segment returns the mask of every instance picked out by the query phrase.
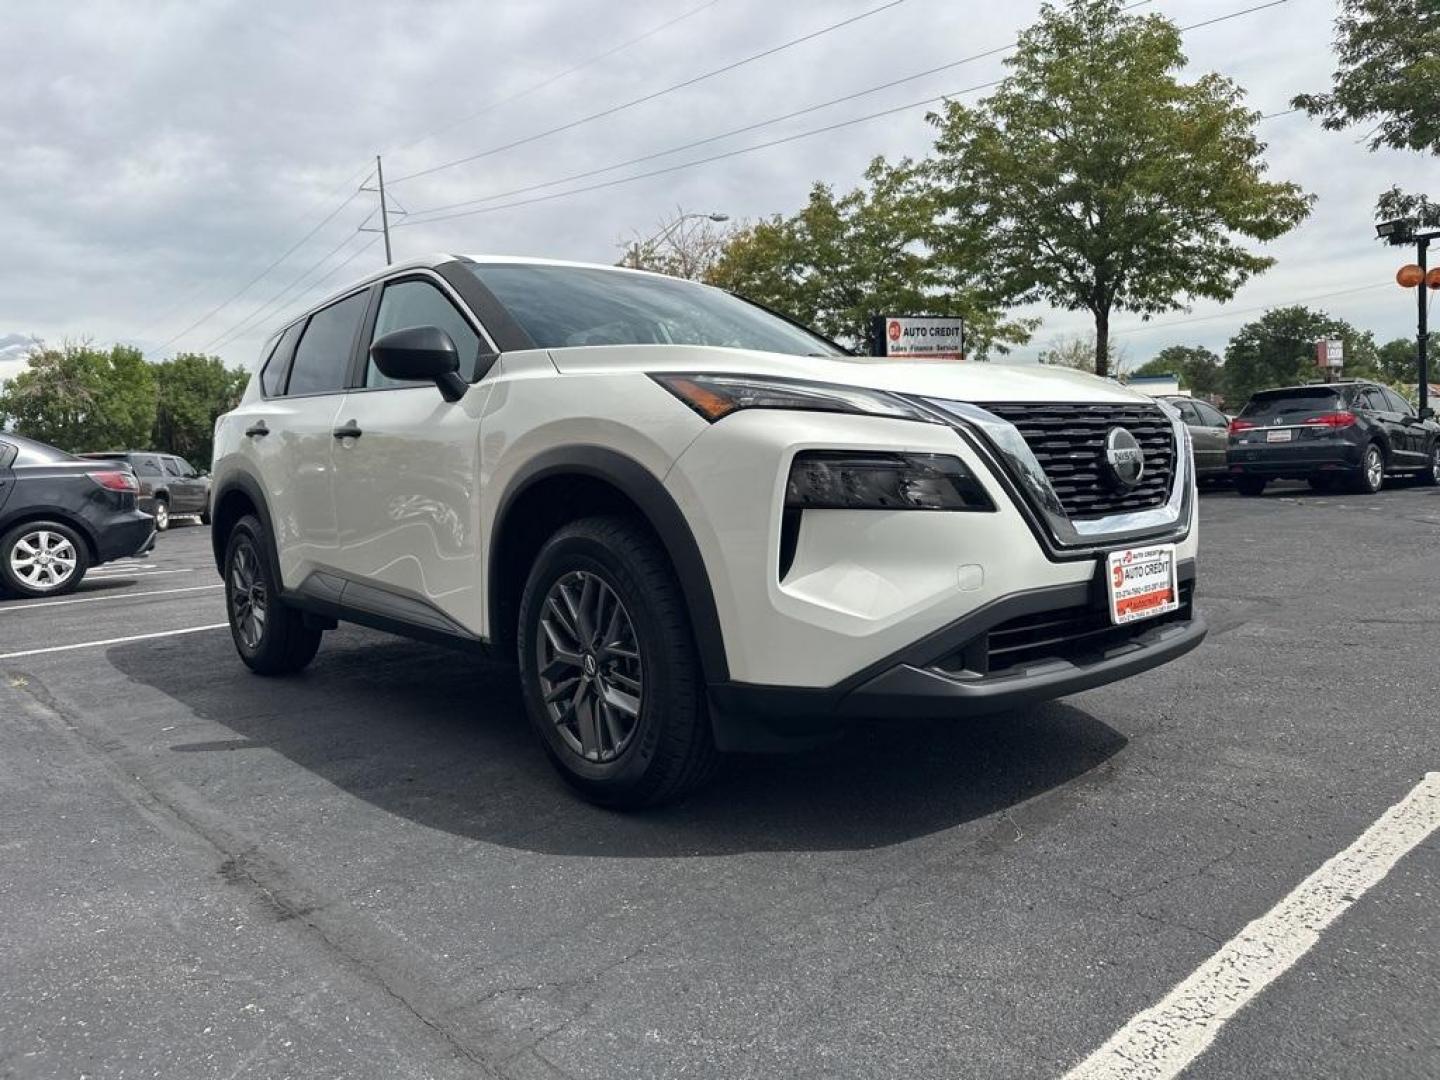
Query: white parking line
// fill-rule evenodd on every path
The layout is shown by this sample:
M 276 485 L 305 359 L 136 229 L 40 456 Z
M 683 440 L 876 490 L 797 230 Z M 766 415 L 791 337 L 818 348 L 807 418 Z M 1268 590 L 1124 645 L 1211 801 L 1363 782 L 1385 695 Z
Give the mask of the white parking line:
M 1392 869 L 1399 859 L 1440 828 L 1440 772 L 1431 772 L 1345 850 L 1330 859 L 1269 911 L 1251 923 L 1153 1007 L 1138 1014 L 1089 1057 L 1066 1074 L 1065 1080 L 1163 1080 L 1175 1077 L 1210 1046 L 1225 1023 L 1296 962 L 1318 941 L 1322 932 Z
M 95 578 L 120 577 L 145 577 L 186 572 L 193 572 L 193 568 L 166 569 L 162 570 L 155 569 L 123 568 L 111 569 L 98 569 L 90 571 L 87 576 Z
M 109 639 L 57 646 L 0 654 L 0 660 L 6 660 L 81 649 L 121 644 L 143 640 L 196 633 L 229 627 L 227 623 L 216 623 L 197 627 L 127 636 Z
M 101 596 L 16 604 L 0 607 L 0 615 L 10 612 L 25 611 L 48 607 L 155 596 L 161 596 L 224 588 L 223 582 L 208 585 L 148 591 L 136 593 L 124 592 Z

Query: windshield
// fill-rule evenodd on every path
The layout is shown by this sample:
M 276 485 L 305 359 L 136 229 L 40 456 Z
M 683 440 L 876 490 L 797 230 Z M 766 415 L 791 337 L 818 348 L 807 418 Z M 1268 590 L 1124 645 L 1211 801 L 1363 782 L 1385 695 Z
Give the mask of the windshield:
M 715 288 L 661 276 L 598 268 L 524 264 L 469 264 L 468 268 L 496 297 L 539 348 L 605 345 L 665 344 L 715 346 L 800 355 L 841 355 L 836 346 L 765 310 Z
M 1340 406 L 1339 396 L 1333 388 L 1317 387 L 1313 388 L 1291 388 L 1257 393 L 1248 402 L 1240 415 L 1246 417 L 1261 415 L 1311 414 L 1338 410 Z

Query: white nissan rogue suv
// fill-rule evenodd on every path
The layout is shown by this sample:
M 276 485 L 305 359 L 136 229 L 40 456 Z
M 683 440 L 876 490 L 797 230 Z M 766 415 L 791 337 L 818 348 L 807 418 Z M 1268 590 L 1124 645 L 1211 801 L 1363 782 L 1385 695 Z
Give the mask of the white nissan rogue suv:
M 212 539 L 239 657 L 259 674 L 293 673 L 313 659 L 323 632 L 342 620 L 517 658 L 529 717 L 562 776 L 595 802 L 635 806 L 672 798 L 703 780 L 722 751 L 804 746 L 858 718 L 963 717 L 1055 697 L 1145 671 L 1197 647 L 1206 630 L 1192 603 L 1196 566 L 1195 486 L 1188 430 L 1172 410 L 1101 378 L 1054 368 L 894 361 L 854 356 L 780 315 L 714 288 L 645 272 L 529 259 L 441 255 L 391 267 L 327 299 L 272 337 L 240 405 L 216 423 Z

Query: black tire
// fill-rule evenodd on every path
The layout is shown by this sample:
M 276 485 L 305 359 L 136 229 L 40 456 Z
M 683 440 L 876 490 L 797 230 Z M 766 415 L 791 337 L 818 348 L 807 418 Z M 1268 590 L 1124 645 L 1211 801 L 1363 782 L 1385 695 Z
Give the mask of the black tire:
M 280 590 L 271 568 L 263 526 L 256 517 L 247 514 L 238 521 L 227 538 L 224 573 L 227 614 L 233 641 L 242 661 L 256 673 L 264 675 L 282 675 L 300 671 L 314 658 L 323 632 L 306 625 L 301 612 L 284 604 L 279 597 Z
M 1252 497 L 1261 495 L 1265 489 L 1267 482 L 1264 478 L 1242 475 L 1235 478 L 1234 483 L 1237 491 L 1243 496 Z
M 81 537 L 72 527 L 56 521 L 38 520 L 15 526 L 0 536 L 0 590 L 27 599 L 58 596 L 73 592 L 83 579 L 90 565 L 89 551 Z
M 672 801 L 706 782 L 720 759 L 713 742 L 704 684 L 683 594 L 665 552 L 647 528 L 624 517 L 594 517 L 567 524 L 544 543 L 531 569 L 520 605 L 518 651 L 523 694 L 530 719 L 561 776 L 587 799 L 604 806 L 632 808 Z M 582 612 L 591 596 L 612 633 L 587 632 L 587 618 L 558 606 L 576 599 Z M 617 689 L 627 707 L 611 704 Z M 605 614 L 605 590 L 614 602 Z
M 1376 494 L 1382 489 L 1384 480 L 1385 458 L 1382 448 L 1376 443 L 1370 443 L 1363 449 L 1361 466 L 1349 477 L 1351 491 L 1362 494 Z
M 206 526 L 210 526 L 212 522 L 211 514 L 208 509 L 199 513 L 199 520 L 201 525 Z
M 1440 441 L 1437 441 L 1430 449 L 1431 464 L 1429 468 L 1424 469 L 1417 474 L 1417 479 L 1422 486 L 1440 486 Z
M 168 530 L 170 526 L 170 513 L 167 499 L 163 497 L 158 497 L 155 502 L 154 514 L 157 532 L 163 532 Z

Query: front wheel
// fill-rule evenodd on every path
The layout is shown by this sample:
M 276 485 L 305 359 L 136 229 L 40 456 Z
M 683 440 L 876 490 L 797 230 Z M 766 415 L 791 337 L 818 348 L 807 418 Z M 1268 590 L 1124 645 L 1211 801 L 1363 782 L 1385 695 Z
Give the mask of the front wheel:
M 527 711 L 551 759 L 565 780 L 592 802 L 615 807 L 637 807 L 672 800 L 705 782 L 717 761 L 702 676 L 683 595 L 665 553 L 647 529 L 627 518 L 595 517 L 568 524 L 549 539 L 536 558 L 522 597 L 518 631 L 520 672 Z
M 35 521 L 16 526 L 0 537 L 0 586 L 10 593 L 25 598 L 36 598 L 66 594 L 78 587 L 89 566 L 88 550 L 79 535 L 67 525 L 52 521 Z
M 280 589 L 267 560 L 263 527 L 256 517 L 247 515 L 238 522 L 228 538 L 224 568 L 224 581 L 228 617 L 233 641 L 242 661 L 255 672 L 264 675 L 289 674 L 303 669 L 315 656 L 321 640 L 321 631 L 306 625 L 301 612 L 285 604 L 280 598 Z

